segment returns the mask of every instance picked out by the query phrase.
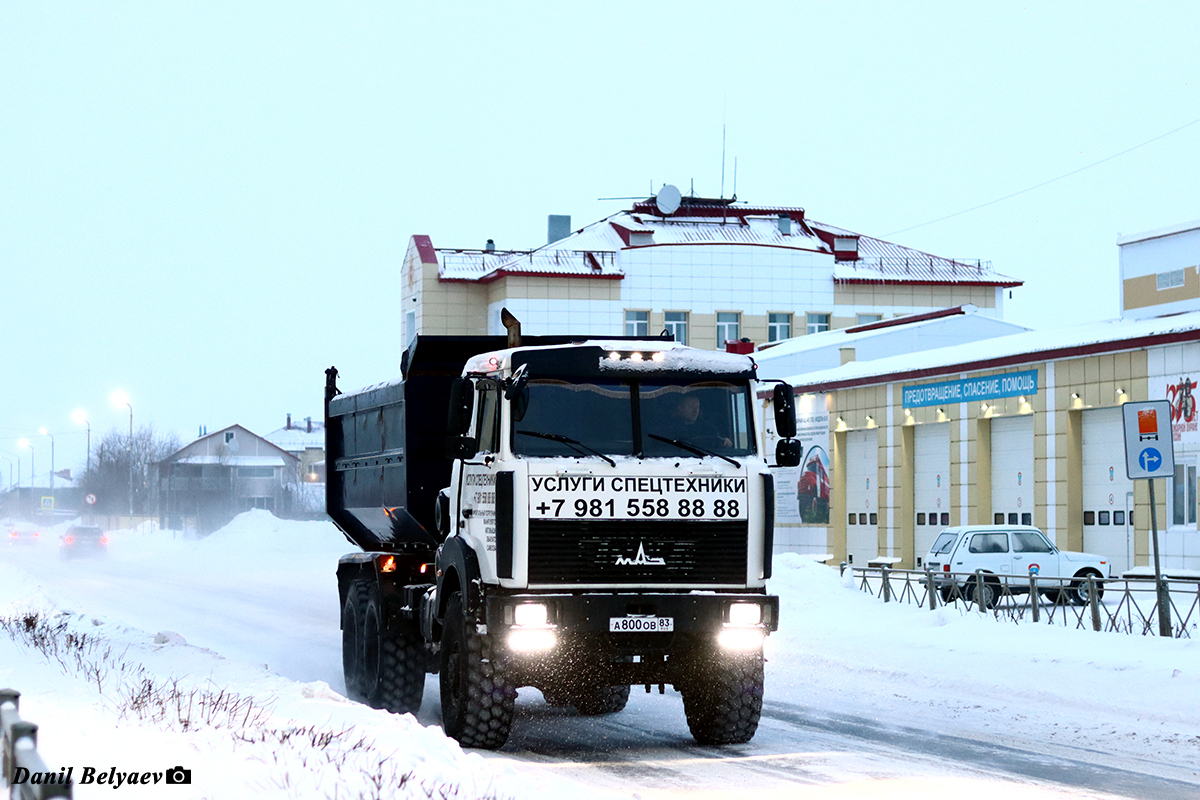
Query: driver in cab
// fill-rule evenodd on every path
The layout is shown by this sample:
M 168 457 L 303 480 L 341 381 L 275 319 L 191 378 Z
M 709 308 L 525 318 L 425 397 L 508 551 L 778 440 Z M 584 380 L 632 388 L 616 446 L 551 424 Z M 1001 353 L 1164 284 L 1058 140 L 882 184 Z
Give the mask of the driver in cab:
M 702 409 L 700 397 L 694 394 L 681 394 L 676 398 L 669 421 L 670 437 L 680 441 L 698 446 L 717 447 L 731 447 L 732 441 L 721 433 L 714 424 L 702 418 Z

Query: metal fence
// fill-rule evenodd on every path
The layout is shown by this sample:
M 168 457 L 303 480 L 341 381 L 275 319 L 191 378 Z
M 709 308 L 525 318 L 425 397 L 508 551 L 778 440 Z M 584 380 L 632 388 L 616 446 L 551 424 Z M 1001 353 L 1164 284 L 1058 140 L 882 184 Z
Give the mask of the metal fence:
M 989 614 L 1013 623 L 1035 623 L 1138 635 L 1157 635 L 1178 638 L 1200 638 L 1200 579 L 1163 578 L 1160 584 L 1154 577 L 1088 578 L 1068 578 L 1037 576 L 1001 576 L 983 573 L 955 573 L 894 569 L 887 567 L 852 568 L 843 562 L 842 573 L 851 568 L 855 587 L 886 602 L 908 603 L 935 610 L 940 606 Z
M 73 794 L 73 785 L 61 771 L 52 773 L 37 751 L 37 725 L 20 719 L 19 712 L 19 692 L 11 689 L 0 689 L 0 730 L 2 734 L 3 756 L 3 778 L 12 798 L 16 800 L 41 800 L 45 798 L 71 798 Z M 64 778 L 64 782 L 56 782 L 60 777 Z M 47 777 L 55 782 L 44 782 Z

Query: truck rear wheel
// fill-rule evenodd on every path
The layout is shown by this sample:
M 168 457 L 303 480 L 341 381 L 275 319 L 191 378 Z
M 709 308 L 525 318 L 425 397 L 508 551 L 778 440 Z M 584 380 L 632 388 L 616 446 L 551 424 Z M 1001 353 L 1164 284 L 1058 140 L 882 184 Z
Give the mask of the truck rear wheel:
M 449 598 L 443 629 L 440 681 L 443 727 L 445 732 L 464 746 L 486 749 L 498 749 L 507 741 L 513 717 L 516 692 L 509 684 L 501 666 L 494 658 L 490 639 L 477 633 L 474 621 L 467 618 L 462 606 L 461 594 L 456 593 Z
M 621 686 L 598 686 L 582 692 L 572 698 L 572 702 L 579 714 L 586 716 L 593 716 L 616 713 L 624 709 L 630 696 L 630 685 Z
M 425 672 L 425 659 L 422 640 L 415 628 L 407 625 L 399 631 L 385 632 L 383 624 L 384 616 L 379 598 L 367 581 L 358 580 L 351 585 L 343 612 L 343 668 L 347 691 L 351 699 L 395 713 L 415 713 L 420 707 L 423 695 Z
M 699 670 L 697 675 L 681 687 L 688 726 L 695 740 L 702 745 L 739 744 L 749 742 L 755 735 L 761 715 L 764 677 L 762 651 L 758 650 L 752 654 L 731 656 L 720 653 L 713 654 L 712 662 Z

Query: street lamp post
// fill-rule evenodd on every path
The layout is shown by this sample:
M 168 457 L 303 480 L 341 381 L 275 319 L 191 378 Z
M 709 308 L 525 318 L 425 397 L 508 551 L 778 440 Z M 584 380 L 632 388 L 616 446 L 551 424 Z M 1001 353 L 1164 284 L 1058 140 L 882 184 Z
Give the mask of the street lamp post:
M 86 413 L 81 408 L 72 413 L 72 420 L 77 424 L 84 424 L 87 428 L 87 440 L 86 471 L 90 474 L 90 421 L 87 417 Z
M 10 468 L 10 474 L 8 487 L 8 491 L 11 491 L 13 484 L 13 459 L 9 458 L 6 456 L 0 455 L 0 460 L 4 460 L 9 462 Z
M 54 436 L 44 427 L 39 429 L 39 433 L 44 436 L 48 436 L 51 441 L 51 459 L 50 490 L 52 511 L 55 504 L 54 480 L 55 476 L 55 458 L 54 460 L 55 447 Z
M 112 401 L 118 408 L 122 405 L 129 407 L 129 438 L 128 443 L 129 477 L 128 504 L 130 520 L 132 526 L 133 506 L 133 489 L 134 475 L 133 454 L 132 450 L 133 446 L 133 412 L 131 403 L 127 394 L 123 391 L 113 392 Z

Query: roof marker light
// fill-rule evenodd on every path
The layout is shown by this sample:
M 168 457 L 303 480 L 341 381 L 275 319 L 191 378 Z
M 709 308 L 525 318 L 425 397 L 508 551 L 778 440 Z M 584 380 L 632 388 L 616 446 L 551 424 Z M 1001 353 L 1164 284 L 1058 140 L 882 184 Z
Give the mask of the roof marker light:
M 665 361 L 665 354 L 661 351 L 655 351 L 651 357 L 651 360 L 655 362 L 661 362 Z
M 642 353 L 638 352 L 632 352 L 629 357 L 631 361 L 638 362 L 642 361 L 643 357 Z
M 608 355 L 608 359 L 612 361 L 616 361 L 620 359 L 620 354 L 615 351 L 611 351 Z

